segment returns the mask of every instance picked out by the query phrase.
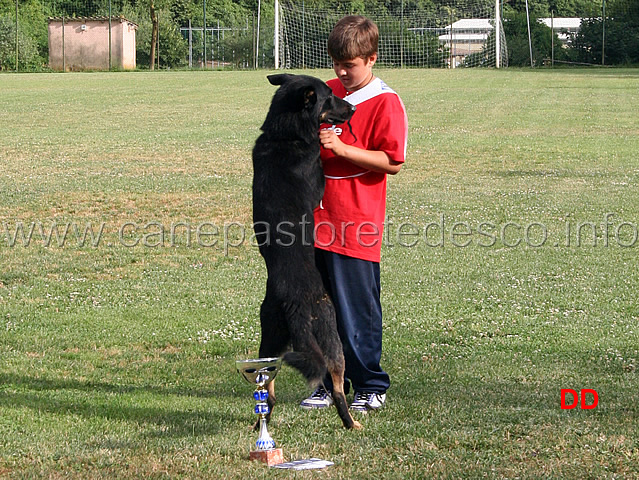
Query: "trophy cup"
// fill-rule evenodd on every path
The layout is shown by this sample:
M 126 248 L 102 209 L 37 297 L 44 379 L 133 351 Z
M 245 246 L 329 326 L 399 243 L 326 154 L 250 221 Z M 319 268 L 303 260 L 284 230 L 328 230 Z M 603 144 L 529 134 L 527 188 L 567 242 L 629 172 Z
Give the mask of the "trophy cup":
M 254 412 L 258 415 L 259 421 L 259 434 L 256 444 L 256 450 L 250 451 L 250 460 L 259 460 L 270 466 L 278 464 L 283 462 L 282 449 L 275 447 L 275 443 L 268 432 L 266 417 L 269 412 L 269 407 L 267 402 L 268 396 L 268 392 L 266 386 L 274 379 L 281 367 L 281 358 L 274 357 L 246 360 L 240 360 L 236 361 L 236 367 L 238 371 L 248 383 L 256 386 L 253 396 L 256 402 Z

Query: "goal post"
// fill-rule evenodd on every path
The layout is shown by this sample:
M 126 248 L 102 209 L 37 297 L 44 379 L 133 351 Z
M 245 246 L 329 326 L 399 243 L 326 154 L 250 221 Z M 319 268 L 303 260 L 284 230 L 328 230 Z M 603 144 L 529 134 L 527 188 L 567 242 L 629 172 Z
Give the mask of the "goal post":
M 326 42 L 331 29 L 340 18 L 349 14 L 362 14 L 372 19 L 378 26 L 380 34 L 377 64 L 381 66 L 403 68 L 413 67 L 422 68 L 493 67 L 507 67 L 507 57 L 506 43 L 500 17 L 500 0 L 445 0 L 437 3 L 396 1 L 386 3 L 386 8 L 380 8 L 379 2 L 371 2 L 370 12 L 366 10 L 367 2 L 357 2 L 358 10 L 353 12 L 353 3 L 334 0 L 320 3 L 312 0 L 275 0 L 275 68 L 331 68 L 332 62 L 326 50 Z
M 279 29 L 280 31 L 279 24 L 279 0 L 274 0 L 274 59 L 274 63 L 275 69 L 279 69 Z
M 500 0 L 495 0 L 495 7 L 494 15 L 495 21 L 494 20 L 495 37 L 495 67 L 500 69 L 501 58 L 501 54 L 500 50 L 501 46 L 501 41 L 500 37 L 502 29 L 501 26 L 500 3 Z

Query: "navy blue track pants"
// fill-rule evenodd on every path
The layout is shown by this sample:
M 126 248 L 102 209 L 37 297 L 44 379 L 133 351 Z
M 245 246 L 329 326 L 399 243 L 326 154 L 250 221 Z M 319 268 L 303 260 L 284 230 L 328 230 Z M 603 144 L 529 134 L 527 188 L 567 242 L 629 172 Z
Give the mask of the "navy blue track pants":
M 380 300 L 380 268 L 379 263 L 359 259 L 323 250 L 316 248 L 316 264 L 321 274 L 325 287 L 330 294 L 335 307 L 339 334 L 343 345 L 346 367 L 345 376 L 347 380 L 345 391 L 348 392 L 348 380 L 356 392 L 384 393 L 390 386 L 389 376 L 380 366 L 382 347 L 382 312 Z M 324 381 L 327 388 L 332 391 L 330 377 Z

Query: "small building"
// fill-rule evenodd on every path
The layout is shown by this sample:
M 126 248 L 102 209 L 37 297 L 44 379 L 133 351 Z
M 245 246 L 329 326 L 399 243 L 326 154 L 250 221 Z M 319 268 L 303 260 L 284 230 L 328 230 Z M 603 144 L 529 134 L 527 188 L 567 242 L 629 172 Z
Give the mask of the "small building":
M 490 19 L 470 18 L 472 19 L 461 19 L 445 27 L 445 33 L 439 35 L 439 39 L 440 43 L 445 44 L 450 50 L 454 62 L 453 67 L 463 64 L 464 57 L 472 54 L 481 52 L 485 45 L 490 34 L 494 29 Z
M 139 26 L 123 17 L 110 17 L 83 17 L 77 18 L 57 17 L 49 18 L 48 27 L 49 53 L 49 65 L 51 69 L 60 71 L 93 70 L 108 70 L 110 65 L 114 68 L 125 69 L 136 69 L 136 31 Z M 112 42 L 109 50 L 109 37 Z M 109 55 L 111 60 L 109 64 Z
M 538 21 L 553 29 L 553 32 L 556 33 L 559 39 L 564 45 L 568 44 L 572 41 L 579 30 L 582 22 L 582 18 L 557 17 L 555 18 L 539 18 Z

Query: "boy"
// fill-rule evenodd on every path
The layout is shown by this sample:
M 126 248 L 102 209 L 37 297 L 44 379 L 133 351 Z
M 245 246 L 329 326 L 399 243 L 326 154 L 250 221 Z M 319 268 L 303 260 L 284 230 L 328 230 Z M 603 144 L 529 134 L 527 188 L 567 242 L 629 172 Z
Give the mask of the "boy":
M 321 204 L 315 211 L 315 232 L 316 262 L 335 306 L 339 333 L 343 344 L 347 377 L 356 392 L 350 409 L 361 412 L 378 409 L 384 405 L 390 381 L 389 376 L 380 366 L 382 346 L 382 315 L 380 299 L 380 258 L 386 199 L 386 175 L 398 173 L 405 159 L 407 132 L 406 112 L 399 96 L 373 74 L 372 68 L 377 59 L 378 29 L 372 21 L 362 16 L 346 16 L 336 24 L 328 39 L 328 49 L 337 78 L 327 82 L 336 96 L 343 98 L 358 107 L 349 125 L 323 127 L 320 132 L 321 156 L 326 178 L 325 192 Z M 300 404 L 304 408 L 323 408 L 332 405 L 330 377 Z

